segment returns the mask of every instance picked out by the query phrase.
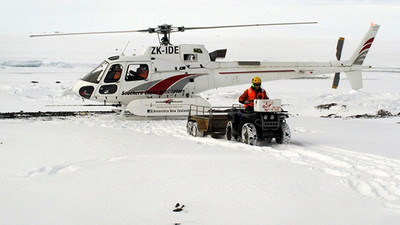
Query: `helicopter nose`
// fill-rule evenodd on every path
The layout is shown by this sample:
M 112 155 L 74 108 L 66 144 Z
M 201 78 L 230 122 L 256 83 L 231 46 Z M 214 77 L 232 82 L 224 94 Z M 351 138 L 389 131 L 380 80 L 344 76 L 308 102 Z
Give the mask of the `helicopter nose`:
M 74 93 L 80 97 L 82 97 L 86 99 L 90 99 L 94 90 L 94 86 L 91 83 L 80 80 L 74 87 L 73 90 Z

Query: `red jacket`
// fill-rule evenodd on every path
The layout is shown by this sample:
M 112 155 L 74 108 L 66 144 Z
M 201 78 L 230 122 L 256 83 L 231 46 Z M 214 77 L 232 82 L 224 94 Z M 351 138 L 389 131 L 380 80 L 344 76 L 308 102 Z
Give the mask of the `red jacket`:
M 265 90 L 260 87 L 260 88 L 258 91 L 251 87 L 247 89 L 246 89 L 243 94 L 239 97 L 239 101 L 240 103 L 244 104 L 245 108 L 250 107 L 254 107 L 254 99 L 268 99 L 268 97 Z M 246 100 L 251 102 L 246 104 L 245 102 Z

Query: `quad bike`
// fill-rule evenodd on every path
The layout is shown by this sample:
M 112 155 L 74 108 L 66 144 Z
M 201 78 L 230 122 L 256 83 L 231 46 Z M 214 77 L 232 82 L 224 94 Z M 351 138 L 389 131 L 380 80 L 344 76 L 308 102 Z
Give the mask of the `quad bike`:
M 288 117 L 288 112 L 281 109 L 280 100 L 272 100 L 268 99 L 264 100 L 255 99 L 255 104 L 254 111 L 249 111 L 242 108 L 241 105 L 234 105 L 230 108 L 226 107 L 208 107 L 192 105 L 190 108 L 187 125 L 187 132 L 194 136 L 204 136 L 208 134 L 215 135 L 220 134 L 224 134 L 227 140 L 233 140 L 240 141 L 254 146 L 258 142 L 264 141 L 267 143 L 272 143 L 273 138 L 279 144 L 289 144 L 291 137 L 290 129 L 286 121 Z

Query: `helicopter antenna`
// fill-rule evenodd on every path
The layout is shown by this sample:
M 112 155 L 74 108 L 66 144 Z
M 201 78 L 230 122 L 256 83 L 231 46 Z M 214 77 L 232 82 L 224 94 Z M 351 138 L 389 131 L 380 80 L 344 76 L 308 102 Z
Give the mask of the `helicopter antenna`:
M 228 28 L 250 27 L 261 26 L 273 26 L 296 25 L 304 25 L 315 24 L 318 22 L 291 22 L 289 23 L 279 23 L 257 24 L 251 24 L 233 25 L 217 26 L 195 27 L 186 27 L 182 26 L 178 27 L 174 27 L 170 24 L 165 24 L 159 25 L 155 28 L 151 28 L 139 30 L 112 31 L 98 32 L 91 32 L 69 33 L 62 33 L 56 32 L 58 33 L 42 34 L 35 34 L 29 36 L 31 37 L 57 36 L 72 35 L 79 35 L 98 34 L 102 34 L 125 33 L 139 32 L 148 33 L 157 33 L 160 45 L 171 45 L 170 40 L 170 34 L 174 32 L 183 32 L 187 30 L 215 29 Z M 163 36 L 160 38 L 160 34 Z
M 130 42 L 128 41 L 126 45 L 121 54 L 122 55 L 124 55 L 124 53 Z

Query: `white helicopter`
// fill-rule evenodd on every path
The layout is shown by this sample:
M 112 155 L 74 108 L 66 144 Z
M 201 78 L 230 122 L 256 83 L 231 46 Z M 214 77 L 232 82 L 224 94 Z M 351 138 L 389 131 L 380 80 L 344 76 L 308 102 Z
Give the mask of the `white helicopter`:
M 200 97 L 198 93 L 215 88 L 249 83 L 252 77 L 259 76 L 265 81 L 313 76 L 331 73 L 335 74 L 332 88 L 337 88 L 341 72 L 345 72 L 353 89 L 363 88 L 361 70 L 370 67 L 362 65 L 380 26 L 373 23 L 350 59 L 340 61 L 344 38 L 338 40 L 336 56 L 337 60 L 326 62 L 276 62 L 244 61 L 222 62 L 217 60 L 225 57 L 227 50 L 223 49 L 209 53 L 203 45 L 197 44 L 191 44 L 171 45 L 170 40 L 170 34 L 174 32 L 182 32 L 188 30 L 260 26 L 311 24 L 317 22 L 300 22 L 296 23 L 283 23 L 198 27 L 176 27 L 166 24 L 161 25 L 156 28 L 150 28 L 142 30 L 99 32 L 75 33 L 63 33 L 34 35 L 30 37 L 91 34 L 138 32 L 158 33 L 160 46 L 149 46 L 142 55 L 134 56 L 117 55 L 108 58 L 92 71 L 81 79 L 75 86 L 73 90 L 77 95 L 85 99 L 107 103 L 111 103 L 122 106 L 122 112 L 127 111 L 136 116 L 153 117 L 166 117 L 187 116 L 191 104 L 211 106 L 206 100 Z

